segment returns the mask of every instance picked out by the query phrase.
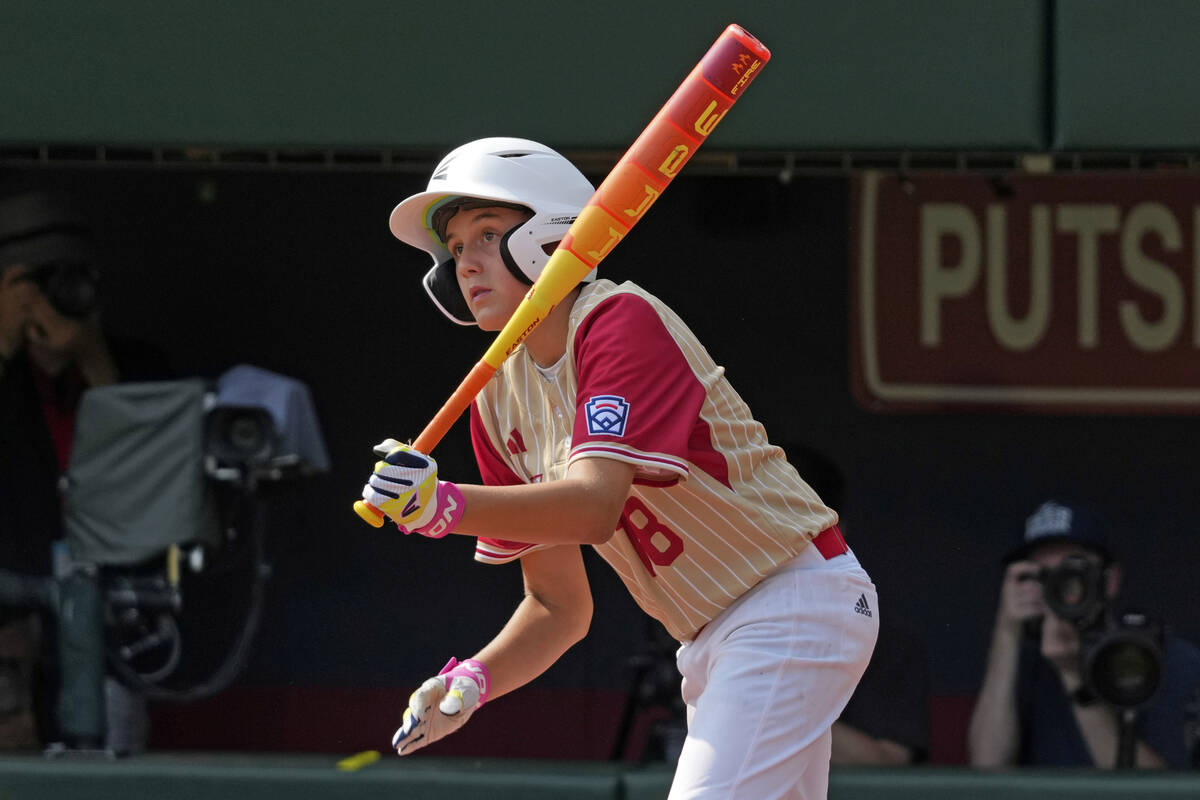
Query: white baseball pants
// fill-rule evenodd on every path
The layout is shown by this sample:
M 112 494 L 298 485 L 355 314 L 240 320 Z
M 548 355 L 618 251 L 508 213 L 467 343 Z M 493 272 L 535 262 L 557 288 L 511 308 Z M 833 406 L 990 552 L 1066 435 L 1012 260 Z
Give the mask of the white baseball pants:
M 754 587 L 708 624 L 694 641 L 682 644 L 677 653 L 683 697 L 688 707 L 688 730 L 668 800 L 776 800 L 819 800 L 827 797 L 832 724 L 842 712 L 868 664 L 878 633 L 878 605 L 875 587 L 851 551 L 827 560 L 811 546 Z

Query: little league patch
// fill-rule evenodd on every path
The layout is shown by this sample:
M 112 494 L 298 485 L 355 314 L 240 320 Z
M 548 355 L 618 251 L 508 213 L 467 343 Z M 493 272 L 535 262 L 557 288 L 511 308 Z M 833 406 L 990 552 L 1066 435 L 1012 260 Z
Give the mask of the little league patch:
M 629 405 L 624 398 L 612 395 L 593 396 L 585 405 L 585 411 L 589 433 L 593 435 L 624 436 L 629 409 Z

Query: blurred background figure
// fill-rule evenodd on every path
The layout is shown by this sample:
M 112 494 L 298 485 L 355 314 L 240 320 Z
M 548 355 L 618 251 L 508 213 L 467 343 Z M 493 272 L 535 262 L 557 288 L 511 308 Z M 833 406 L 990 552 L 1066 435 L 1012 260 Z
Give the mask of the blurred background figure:
M 924 645 L 910 628 L 884 614 L 880 620 L 879 635 L 871 661 L 859 684 L 839 719 L 833 724 L 831 763 L 837 765 L 900 765 L 924 762 L 928 758 L 930 745 L 930 670 Z M 843 516 L 838 525 L 845 531 L 846 492 L 844 475 L 835 462 L 822 452 L 803 445 L 790 445 L 785 448 L 789 461 L 823 500 Z M 887 587 L 880 587 L 881 595 Z
M 884 617 L 881 621 L 880 632 L 872 662 L 839 720 L 834 723 L 831 762 L 836 765 L 867 765 L 896 766 L 926 762 L 930 747 L 930 678 L 926 651 L 919 638 L 909 629 Z
M 1105 522 L 1088 507 L 1048 500 L 1026 520 L 1023 544 L 1008 555 L 985 674 L 967 734 L 971 765 L 990 768 L 1009 765 L 1183 768 L 1189 766 L 1189 710 L 1200 686 L 1200 650 L 1190 643 L 1164 633 L 1161 623 L 1143 614 L 1116 610 L 1122 572 L 1112 552 Z
M 102 328 L 100 310 L 100 273 L 92 229 L 72 199 L 60 194 L 34 190 L 0 194 L 0 568 L 32 578 L 51 576 L 53 544 L 62 539 L 62 518 L 58 484 L 70 456 L 76 411 L 85 390 L 122 381 L 167 377 L 166 360 L 155 348 L 114 340 Z M 54 738 L 52 706 L 54 661 L 46 653 L 53 648 L 53 625 L 47 625 L 42 611 L 0 603 L 0 748 L 33 748 Z

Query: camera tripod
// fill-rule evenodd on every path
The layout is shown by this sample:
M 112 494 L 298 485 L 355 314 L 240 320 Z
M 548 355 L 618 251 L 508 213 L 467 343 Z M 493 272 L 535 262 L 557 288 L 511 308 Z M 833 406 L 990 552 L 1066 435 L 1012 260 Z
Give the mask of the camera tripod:
M 640 714 L 654 714 L 645 744 L 638 758 L 641 762 L 658 761 L 673 762 L 677 759 L 687 731 L 685 708 L 680 691 L 680 677 L 675 664 L 674 652 L 678 645 L 656 621 L 647 619 L 647 626 L 640 650 L 626 661 L 632 672 L 617 736 L 609 760 L 619 761 L 624 759 L 635 722 Z

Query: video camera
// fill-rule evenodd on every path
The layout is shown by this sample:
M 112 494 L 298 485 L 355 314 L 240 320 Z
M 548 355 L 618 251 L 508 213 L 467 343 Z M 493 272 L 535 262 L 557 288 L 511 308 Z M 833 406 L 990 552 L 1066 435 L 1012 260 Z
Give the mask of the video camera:
M 191 702 L 225 690 L 241 673 L 260 624 L 270 566 L 266 558 L 266 494 L 275 484 L 329 470 L 329 461 L 308 388 L 300 381 L 242 364 L 224 373 L 214 385 L 202 378 L 110 385 L 87 390 L 79 406 L 69 465 L 60 482 L 65 537 L 56 546 L 53 577 L 24 575 L 0 568 L 0 604 L 45 609 L 56 626 L 58 677 L 55 717 L 58 737 L 47 755 L 104 752 L 121 755 L 142 749 L 144 701 Z M 245 602 L 230 626 L 225 654 L 203 677 L 179 676 L 184 637 L 197 631 L 184 624 L 185 594 L 194 599 L 196 583 L 184 580 L 202 573 L 210 563 L 220 569 L 219 590 Z M 246 577 L 244 591 L 230 576 Z
M 1056 567 L 1044 567 L 1034 577 L 1041 583 L 1044 603 L 1057 616 L 1073 625 L 1080 634 L 1080 671 L 1084 686 L 1089 694 L 1117 709 L 1135 709 L 1149 702 L 1155 695 L 1162 681 L 1164 666 L 1164 632 L 1161 624 L 1138 612 L 1114 612 L 1105 589 L 1106 568 L 1096 561 L 1081 555 L 1067 555 Z

